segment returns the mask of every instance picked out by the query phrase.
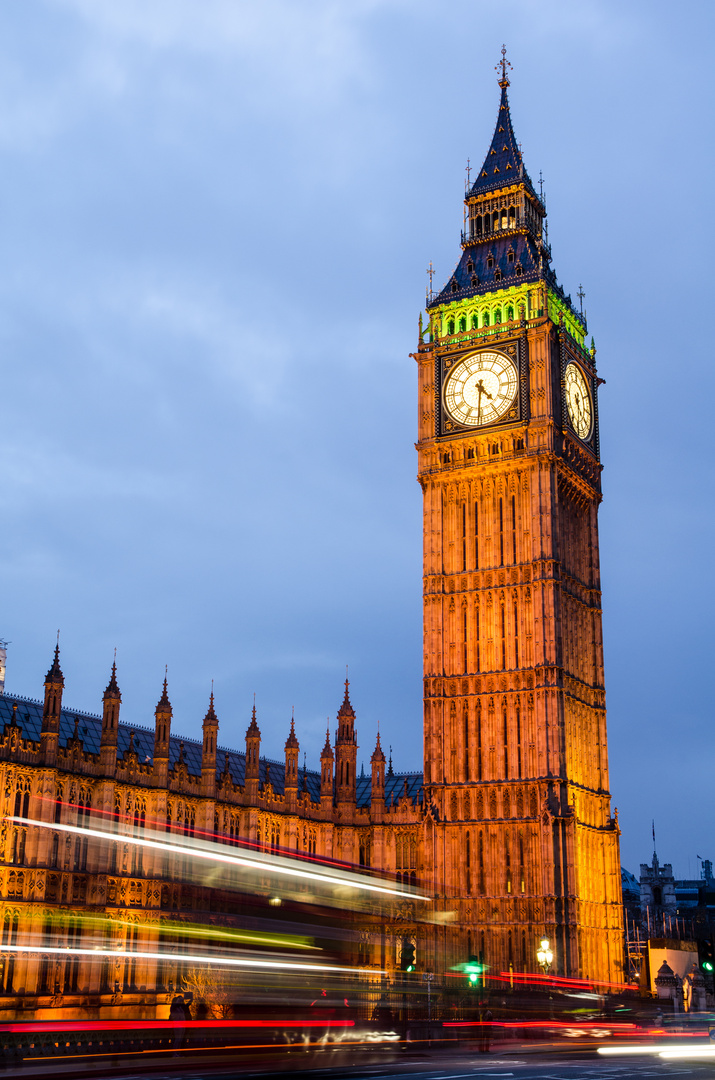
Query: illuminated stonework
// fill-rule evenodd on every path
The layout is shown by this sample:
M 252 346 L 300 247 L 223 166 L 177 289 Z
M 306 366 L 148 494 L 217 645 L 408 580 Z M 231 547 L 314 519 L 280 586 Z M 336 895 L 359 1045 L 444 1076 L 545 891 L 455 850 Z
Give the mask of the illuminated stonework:
M 584 347 L 586 324 L 556 281 L 543 231 L 545 209 L 526 172 L 512 132 L 504 77 L 496 130 L 484 166 L 466 197 L 467 221 L 459 267 L 428 307 L 429 324 L 416 352 L 419 383 L 419 477 L 424 496 L 424 774 L 393 774 L 377 739 L 369 777 L 357 776 L 355 716 L 346 687 L 333 742 L 328 734 L 317 771 L 300 766 L 299 742 L 292 723 L 281 763 L 264 759 L 255 708 L 243 751 L 221 750 L 212 694 L 200 742 L 171 735 L 172 713 L 166 682 L 150 727 L 129 729 L 120 719 L 121 696 L 113 668 L 99 718 L 63 707 L 64 680 L 56 651 L 42 702 L 0 696 L 0 811 L 7 817 L 45 822 L 43 829 L 5 820 L 0 829 L 0 952 L 4 943 L 0 1018 L 53 1007 L 75 1015 L 166 1015 L 170 995 L 182 978 L 182 961 L 151 958 L 157 949 L 184 949 L 187 929 L 198 917 L 214 927 L 241 925 L 217 896 L 172 870 L 159 852 L 120 842 L 88 847 L 87 836 L 58 827 L 124 823 L 138 835 L 148 828 L 176 836 L 207 835 L 226 845 L 245 842 L 264 852 L 282 850 L 373 869 L 434 896 L 435 922 L 420 926 L 409 901 L 380 928 L 369 918 L 354 920 L 354 960 L 369 991 L 393 976 L 405 941 L 416 943 L 417 970 L 447 973 L 478 953 L 493 973 L 536 972 L 538 943 L 545 934 L 552 946 L 554 973 L 603 982 L 620 982 L 623 956 L 618 827 L 610 812 L 601 623 L 597 509 L 601 498 L 595 350 Z M 109 944 L 101 963 L 74 955 L 89 925 Z M 8 947 L 29 935 L 38 945 L 34 954 L 13 954 Z M 499 357 L 500 372 L 486 376 L 486 355 Z
M 521 971 L 533 964 L 539 939 L 545 933 L 554 948 L 553 970 L 559 974 L 613 982 L 621 981 L 623 951 L 618 829 L 610 810 L 601 619 L 597 510 L 601 498 L 594 349 L 585 349 L 586 323 L 556 280 L 544 228 L 545 208 L 526 171 L 511 125 L 506 80 L 503 76 L 496 129 L 485 162 L 467 194 L 461 259 L 450 280 L 428 305 L 429 321 L 416 354 L 419 383 L 419 477 L 424 497 L 424 802 L 435 808 L 428 842 L 433 852 L 432 885 L 459 913 L 446 931 L 445 953 L 452 957 L 481 952 L 492 969 Z M 519 377 L 514 402 L 485 425 L 468 431 L 469 417 L 451 404 L 451 379 L 483 349 L 511 357 Z

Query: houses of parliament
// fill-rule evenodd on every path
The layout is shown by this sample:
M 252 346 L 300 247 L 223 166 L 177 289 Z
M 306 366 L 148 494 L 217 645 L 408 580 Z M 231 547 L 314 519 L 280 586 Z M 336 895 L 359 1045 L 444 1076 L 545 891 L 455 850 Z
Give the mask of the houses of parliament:
M 144 829 L 352 867 L 431 897 L 432 922 L 413 922 L 409 905 L 380 929 L 368 920 L 354 928 L 354 953 L 366 984 L 394 977 L 402 941 L 415 943 L 417 971 L 447 973 L 475 955 L 493 972 L 536 973 L 538 940 L 550 938 L 555 973 L 604 985 L 623 981 L 623 944 L 618 824 L 610 809 L 597 516 L 601 495 L 595 348 L 586 344 L 586 320 L 557 281 L 545 230 L 545 206 L 525 167 L 509 114 L 507 60 L 498 65 L 499 101 L 495 129 L 482 166 L 468 181 L 460 259 L 441 292 L 430 292 L 413 358 L 418 382 L 418 478 L 423 492 L 424 772 L 410 775 L 388 766 L 378 736 L 368 776 L 356 774 L 357 723 L 346 680 L 333 737 L 329 729 L 317 769 L 300 764 L 299 731 L 286 730 L 284 761 L 262 757 L 260 719 L 253 710 L 242 748 L 221 751 L 218 715 L 212 693 L 198 738 L 172 730 L 172 707 L 166 680 L 147 728 L 126 725 L 115 664 L 97 716 L 70 707 L 57 647 L 45 678 L 43 698 L 0 696 L 0 954 L 3 958 L 0 1014 L 7 1018 L 58 1007 L 70 1015 L 157 1015 L 180 980 L 158 956 L 164 926 L 202 916 L 220 926 L 225 914 L 209 911 L 203 887 L 176 879 L 157 856 L 118 841 L 87 845 L 92 828 L 127 827 L 136 838 Z M 99 926 L 123 960 L 100 964 L 80 948 L 86 926 Z

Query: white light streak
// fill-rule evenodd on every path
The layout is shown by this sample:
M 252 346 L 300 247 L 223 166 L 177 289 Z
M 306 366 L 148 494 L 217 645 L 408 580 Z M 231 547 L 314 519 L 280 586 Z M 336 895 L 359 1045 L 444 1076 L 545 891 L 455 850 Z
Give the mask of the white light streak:
M 33 826 L 115 842 L 121 842 L 188 857 L 259 871 L 264 874 L 270 872 L 290 877 L 310 880 L 329 886 L 344 886 L 360 891 L 380 893 L 384 895 L 430 902 L 430 897 L 418 893 L 405 891 L 373 882 L 362 875 L 311 870 L 295 864 L 284 857 L 265 857 L 229 854 L 222 850 L 222 845 L 206 842 L 201 846 L 194 846 L 150 838 L 160 834 L 146 832 L 140 836 L 58 823 L 9 816 L 4 820 L 25 826 Z
M 200 963 L 220 967 L 246 967 L 273 970 L 295 970 L 303 972 L 344 973 L 354 974 L 364 972 L 364 969 L 322 964 L 316 964 L 284 960 L 266 960 L 253 958 L 233 957 L 184 953 L 119 950 L 110 948 L 71 948 L 59 946 L 17 945 L 4 944 L 0 948 L 0 953 L 8 952 L 49 954 L 65 956 L 109 957 L 131 959 L 149 959 L 167 961 Z
M 597 1053 L 606 1056 L 638 1054 L 646 1055 L 649 1054 L 656 1054 L 668 1044 L 651 1044 L 615 1046 L 602 1046 L 597 1048 Z
M 704 1057 L 715 1056 L 715 1046 L 698 1044 L 694 1045 L 686 1043 L 682 1044 L 666 1043 L 662 1043 L 627 1046 L 616 1046 L 598 1047 L 598 1053 L 606 1056 L 629 1055 L 637 1054 L 646 1055 L 658 1055 L 662 1058 L 695 1056 Z
M 691 1046 L 684 1045 L 671 1047 L 660 1051 L 659 1056 L 664 1059 L 699 1058 L 704 1058 L 715 1057 L 715 1046 L 711 1045 L 701 1045 Z

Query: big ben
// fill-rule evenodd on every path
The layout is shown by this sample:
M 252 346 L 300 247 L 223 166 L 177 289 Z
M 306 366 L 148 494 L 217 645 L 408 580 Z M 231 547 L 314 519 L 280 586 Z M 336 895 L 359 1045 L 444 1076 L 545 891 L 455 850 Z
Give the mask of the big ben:
M 595 348 L 586 346 L 586 320 L 557 281 L 545 230 L 546 208 L 524 165 L 510 117 L 505 53 L 498 67 L 501 95 L 494 134 L 483 164 L 466 189 L 460 262 L 441 291 L 428 297 L 428 325 L 418 347 L 419 477 L 424 499 L 424 802 L 434 809 L 430 846 L 434 889 L 456 912 L 443 962 L 478 953 L 492 970 L 534 971 L 539 938 L 549 937 L 555 974 L 610 983 L 622 977 L 622 926 L 618 832 L 609 793 L 597 514 L 601 496 Z

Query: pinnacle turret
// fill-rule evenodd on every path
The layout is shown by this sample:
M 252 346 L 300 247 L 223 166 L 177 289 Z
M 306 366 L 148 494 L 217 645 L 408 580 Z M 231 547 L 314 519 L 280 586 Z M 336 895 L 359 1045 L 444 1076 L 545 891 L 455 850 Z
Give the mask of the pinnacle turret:
M 378 730 L 375 750 L 371 757 L 371 762 L 374 763 L 380 762 L 384 763 L 386 759 L 383 751 L 381 747 L 380 735 Z
M 260 737 L 260 730 L 257 724 L 255 700 L 254 702 L 252 712 L 251 721 L 246 733 L 246 737 L 251 736 Z
M 212 689 L 210 696 L 209 706 L 203 722 L 204 726 L 211 724 L 218 725 L 218 720 L 214 706 L 214 694 Z
M 299 743 L 295 733 L 294 718 L 292 716 L 290 732 L 285 744 L 285 750 L 294 749 L 299 750 Z
M 355 714 L 349 698 L 349 681 L 346 677 L 345 684 L 345 692 L 343 701 L 338 713 L 338 718 L 345 717 L 352 717 L 354 720 Z
M 54 654 L 53 662 L 46 676 L 45 684 L 50 683 L 58 683 L 64 686 L 64 677 L 59 662 L 59 643 L 57 643 Z
M 172 712 L 172 707 L 168 695 L 168 689 L 167 678 L 166 675 L 163 684 L 163 690 L 155 711 L 156 713 L 165 712 Z
M 106 701 L 113 699 L 121 700 L 121 693 L 116 680 L 116 659 L 113 663 L 109 682 L 106 688 L 103 696 L 103 700 Z

